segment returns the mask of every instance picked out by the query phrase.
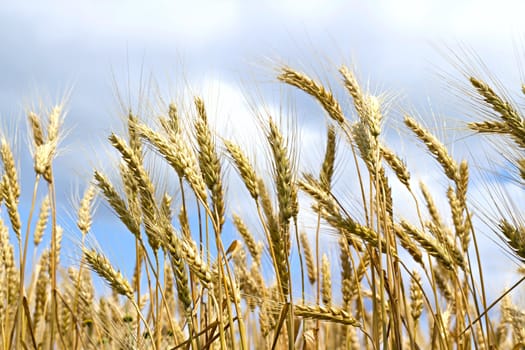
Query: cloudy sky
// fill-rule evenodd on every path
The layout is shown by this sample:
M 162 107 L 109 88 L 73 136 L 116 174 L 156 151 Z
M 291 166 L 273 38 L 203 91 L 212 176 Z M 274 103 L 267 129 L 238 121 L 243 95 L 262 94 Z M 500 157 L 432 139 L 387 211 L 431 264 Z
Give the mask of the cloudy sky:
M 85 186 L 93 166 L 103 166 L 106 154 L 102 145 L 110 131 L 120 127 L 121 104 L 116 96 L 117 90 L 126 103 L 138 108 L 142 88 L 158 86 L 147 96 L 160 95 L 166 100 L 179 96 L 182 90 L 189 88 L 208 99 L 212 109 L 227 117 L 216 121 L 218 129 L 246 138 L 248 108 L 245 103 L 246 95 L 272 96 L 264 102 L 271 108 L 278 108 L 281 91 L 274 77 L 276 64 L 289 64 L 326 81 L 336 82 L 335 69 L 342 64 L 355 66 L 363 83 L 370 82 L 370 89 L 395 96 L 402 108 L 427 117 L 432 114 L 444 120 L 457 120 L 465 110 L 458 107 L 452 97 L 450 86 L 441 76 L 460 78 L 452 52 L 460 53 L 465 49 L 474 51 L 504 83 L 515 84 L 520 81 L 516 51 L 522 55 L 525 3 L 521 1 L 440 1 L 399 0 L 393 1 L 341 1 L 295 0 L 267 1 L 200 0 L 192 1 L 70 1 L 5 1 L 0 8 L 0 118 L 10 137 L 17 131 L 21 141 L 17 147 L 22 169 L 31 169 L 24 142 L 24 114 L 29 106 L 55 103 L 68 94 L 66 128 L 69 132 L 64 152 L 57 162 L 58 190 L 65 208 L 71 201 L 71 193 Z M 310 111 L 307 99 L 299 94 L 291 94 L 297 112 L 298 126 L 304 141 L 314 141 L 325 124 L 320 109 Z M 97 226 L 94 233 L 103 246 L 108 243 L 109 255 L 125 261 L 124 252 L 110 246 L 122 235 L 120 226 L 111 223 L 101 207 L 103 225 Z M 421 150 L 399 143 L 400 136 L 393 132 L 392 143 L 403 154 L 417 161 L 424 154 Z M 509 260 L 502 256 L 489 265 L 493 272 L 508 265 Z M 498 250 L 489 240 L 484 252 L 490 254 Z M 32 179 L 26 174 L 25 190 L 28 197 Z M 457 155 L 473 153 L 456 146 Z M 420 171 L 419 177 L 428 181 L 433 177 Z M 446 182 L 440 181 L 436 191 L 442 191 Z M 239 134 L 232 125 L 243 126 Z

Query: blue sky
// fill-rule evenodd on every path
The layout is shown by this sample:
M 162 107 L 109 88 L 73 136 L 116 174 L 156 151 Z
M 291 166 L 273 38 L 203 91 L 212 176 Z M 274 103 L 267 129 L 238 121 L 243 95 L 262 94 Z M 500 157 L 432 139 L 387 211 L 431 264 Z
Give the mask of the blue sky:
M 523 44 L 525 2 L 519 1 L 437 1 L 398 0 L 394 1 L 321 1 L 314 0 L 254 1 L 73 1 L 41 1 L 5 2 L 0 9 L 0 119 L 9 137 L 17 124 L 20 141 L 15 148 L 20 156 L 26 200 L 31 193 L 31 164 L 25 148 L 24 111 L 41 100 L 48 105 L 60 100 L 69 90 L 68 111 L 65 127 L 69 131 L 64 150 L 56 163 L 59 199 L 65 212 L 74 212 L 69 206 L 73 193 L 83 190 L 94 166 L 108 168 L 106 139 L 110 131 L 121 128 L 121 106 L 115 95 L 117 86 L 125 100 L 137 106 L 139 86 L 147 86 L 154 79 L 164 99 L 176 98 L 187 88 L 205 97 L 211 110 L 217 112 L 215 121 L 219 134 L 226 134 L 246 145 L 252 140 L 244 91 L 261 93 L 269 110 L 278 110 L 281 89 L 274 78 L 276 64 L 288 64 L 332 82 L 337 92 L 335 69 L 342 63 L 355 66 L 362 81 L 370 81 L 371 91 L 384 91 L 396 96 L 399 104 L 392 109 L 416 111 L 427 119 L 435 112 L 440 127 L 447 120 L 456 120 L 466 115 L 460 99 L 454 100 L 450 87 L 439 75 L 448 74 L 461 78 L 451 64 L 451 53 L 444 58 L 439 52 L 462 47 L 471 47 L 510 90 L 519 90 L 518 61 L 514 52 Z M 122 227 L 101 205 L 98 210 L 93 234 L 111 258 L 125 265 L 127 253 L 121 247 Z M 294 103 L 302 139 L 309 145 L 320 141 L 319 125 L 325 126 L 323 113 L 302 95 L 288 92 Z M 409 165 L 427 164 L 429 156 L 404 138 L 408 135 L 394 131 L 389 134 L 391 145 L 405 155 Z M 433 177 L 424 166 L 413 174 L 429 182 L 437 195 L 442 193 L 446 181 Z M 244 200 L 233 184 L 229 187 L 233 210 L 240 209 Z M 510 265 L 504 256 L 490 261 L 489 268 L 493 273 Z M 313 167 L 320 155 L 305 145 L 303 153 L 314 153 L 313 159 L 301 159 L 302 163 Z M 63 225 L 70 228 L 70 240 L 76 240 L 73 220 L 62 214 Z M 455 146 L 454 154 L 460 156 L 475 153 L 473 148 L 462 149 L 462 143 Z M 484 250 L 487 255 L 500 250 L 487 240 Z M 442 133 L 453 139 L 461 132 L 445 127 Z M 500 273 L 502 282 L 510 273 Z M 484 189 L 473 188 L 474 194 Z

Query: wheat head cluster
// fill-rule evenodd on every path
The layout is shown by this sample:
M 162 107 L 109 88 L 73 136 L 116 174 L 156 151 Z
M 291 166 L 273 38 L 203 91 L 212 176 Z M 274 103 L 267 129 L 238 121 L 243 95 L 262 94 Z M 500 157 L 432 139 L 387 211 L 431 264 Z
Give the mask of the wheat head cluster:
M 347 99 L 343 104 L 328 87 L 307 75 L 287 66 L 278 67 L 277 80 L 291 89 L 313 99 L 326 114 L 326 143 L 320 151 L 325 154 L 317 171 L 298 173 L 292 136 L 286 134 L 273 115 L 259 124 L 266 142 L 262 145 L 271 162 L 264 172 L 256 166 L 254 155 L 212 129 L 205 100 L 195 96 L 191 108 L 182 109 L 172 101 L 155 121 L 130 109 L 124 134 L 111 133 L 107 140 L 118 156 L 112 174 L 95 168 L 76 212 L 79 254 L 74 264 L 65 260 L 61 249 L 64 232 L 57 219 L 57 183 L 52 166 L 63 137 L 64 105 L 28 113 L 29 150 L 33 160 L 34 182 L 28 214 L 20 214 L 21 172 L 19 160 L 13 155 L 13 140 L 1 138 L 0 305 L 0 349 L 13 349 L 435 349 L 525 349 L 525 314 L 509 295 L 511 291 L 521 289 L 523 278 L 490 301 L 487 295 L 488 276 L 483 274 L 483 256 L 478 245 L 480 230 L 473 219 L 480 209 L 469 201 L 470 167 L 466 160 L 455 159 L 441 140 L 413 116 L 405 115 L 402 127 L 413 137 L 407 141 L 421 146 L 441 170 L 446 191 L 434 194 L 426 183 L 413 181 L 406 161 L 385 143 L 384 100 L 364 90 L 353 71 L 344 65 L 337 71 Z M 463 125 L 482 140 L 497 140 L 506 146 L 504 156 L 519 192 L 525 189 L 525 119 L 513 102 L 478 77 L 467 77 L 471 98 L 485 117 Z M 96 200 L 108 207 L 134 242 L 127 253 L 135 262 L 128 277 L 105 255 L 104 248 L 91 244 Z M 494 249 L 506 249 L 520 267 L 525 260 L 525 220 L 520 207 L 506 213 L 484 213 L 495 238 Z M 350 195 L 335 187 L 338 154 L 346 151 L 356 174 L 356 192 Z M 227 201 L 227 176 L 237 177 L 253 211 L 253 218 L 232 211 Z M 145 157 L 153 153 L 170 169 L 172 177 L 161 179 Z M 393 183 L 404 190 L 411 201 L 395 206 L 392 189 Z M 337 255 L 323 244 L 326 235 L 336 238 Z M 316 225 L 305 225 L 300 221 L 305 210 L 315 218 Z M 406 206 L 418 212 L 414 221 L 403 217 Z M 104 281 L 108 288 L 95 287 L 94 278 Z

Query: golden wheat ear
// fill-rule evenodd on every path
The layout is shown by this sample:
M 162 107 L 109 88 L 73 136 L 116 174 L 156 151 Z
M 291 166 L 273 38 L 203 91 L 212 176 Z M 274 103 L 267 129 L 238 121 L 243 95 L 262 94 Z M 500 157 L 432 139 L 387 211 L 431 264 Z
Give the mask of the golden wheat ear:
M 257 177 L 256 173 L 249 161 L 247 157 L 239 146 L 228 140 L 224 140 L 224 144 L 227 150 L 234 162 L 235 166 L 251 196 L 255 200 L 257 200 L 259 196 L 259 189 Z
M 292 86 L 296 87 L 301 90 L 314 97 L 328 113 L 331 118 L 340 124 L 345 124 L 345 118 L 341 107 L 331 91 L 328 90 L 321 84 L 312 79 L 305 74 L 294 70 L 288 67 L 282 67 L 280 73 L 277 78 L 281 81 Z
M 133 298 L 133 290 L 130 284 L 119 271 L 115 270 L 107 258 L 103 254 L 99 253 L 92 249 L 84 249 L 83 253 L 85 257 L 87 263 L 90 268 L 100 276 L 111 286 L 113 290 L 120 294 L 129 298 Z
M 502 219 L 499 225 L 499 228 L 502 236 L 508 245 L 516 255 L 522 262 L 525 262 L 525 226 L 513 225 L 504 219 Z

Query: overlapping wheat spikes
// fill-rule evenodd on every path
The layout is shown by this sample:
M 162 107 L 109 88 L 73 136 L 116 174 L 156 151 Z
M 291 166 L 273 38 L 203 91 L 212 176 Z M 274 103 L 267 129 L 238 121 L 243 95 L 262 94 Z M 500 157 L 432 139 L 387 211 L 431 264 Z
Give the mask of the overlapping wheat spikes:
M 318 169 L 300 174 L 294 156 L 295 138 L 282 131 L 274 116 L 269 115 L 263 128 L 268 168 L 256 167 L 255 157 L 232 140 L 223 139 L 209 123 L 205 100 L 195 96 L 193 108 L 178 108 L 174 102 L 157 121 L 129 112 L 126 134 L 111 133 L 107 139 L 120 158 L 114 165 L 115 178 L 96 168 L 78 207 L 79 263 L 68 267 L 60 257 L 62 230 L 57 221 L 56 179 L 53 174 L 53 161 L 61 140 L 63 106 L 27 113 L 34 167 L 34 186 L 29 213 L 20 210 L 21 192 L 27 190 L 20 181 L 22 170 L 8 138 L 0 139 L 1 172 L 0 199 L 5 209 L 0 221 L 0 349 L 407 349 L 516 349 L 525 347 L 525 315 L 504 290 L 498 300 L 487 300 L 483 261 L 477 241 L 478 228 L 472 218 L 477 214 L 469 199 L 470 171 L 467 161 L 455 158 L 441 141 L 412 116 L 406 115 L 403 121 L 414 142 L 423 145 L 442 170 L 446 189 L 439 195 L 449 208 L 440 207 L 427 183 L 414 184 L 409 164 L 385 143 L 382 130 L 387 127 L 381 97 L 368 94 L 348 67 L 339 68 L 340 80 L 355 110 L 345 110 L 329 88 L 305 74 L 287 66 L 279 68 L 278 80 L 313 97 L 326 113 L 328 125 L 324 158 Z M 467 124 L 473 132 L 506 137 L 513 148 L 508 157 L 517 172 L 519 191 L 525 190 L 525 121 L 519 109 L 480 79 L 472 76 L 469 81 L 483 106 L 493 111 L 490 118 Z M 135 244 L 129 251 L 135 262 L 133 269 L 115 266 L 100 248 L 90 244 L 100 228 L 94 211 L 96 198 L 111 209 Z M 507 217 L 491 217 L 492 227 L 521 265 L 525 260 L 525 220 L 522 212 L 513 212 Z M 345 174 L 336 175 L 340 150 L 352 152 L 357 193 L 345 193 L 335 185 Z M 243 217 L 229 208 L 227 191 L 247 192 L 246 206 L 252 206 L 254 217 Z M 172 175 L 160 182 L 145 158 L 154 155 L 168 164 Z M 413 201 L 398 207 L 391 188 L 396 180 Z M 104 281 L 112 293 L 99 292 L 93 285 L 94 274 Z M 227 188 L 227 176 L 238 176 L 245 188 Z M 337 236 L 336 252 L 324 243 L 326 233 Z M 309 214 L 318 218 L 314 227 L 301 222 Z M 351 196 L 361 210 L 344 205 Z M 411 209 L 418 216 L 414 223 L 405 218 Z M 28 258 L 32 243 L 34 259 Z

